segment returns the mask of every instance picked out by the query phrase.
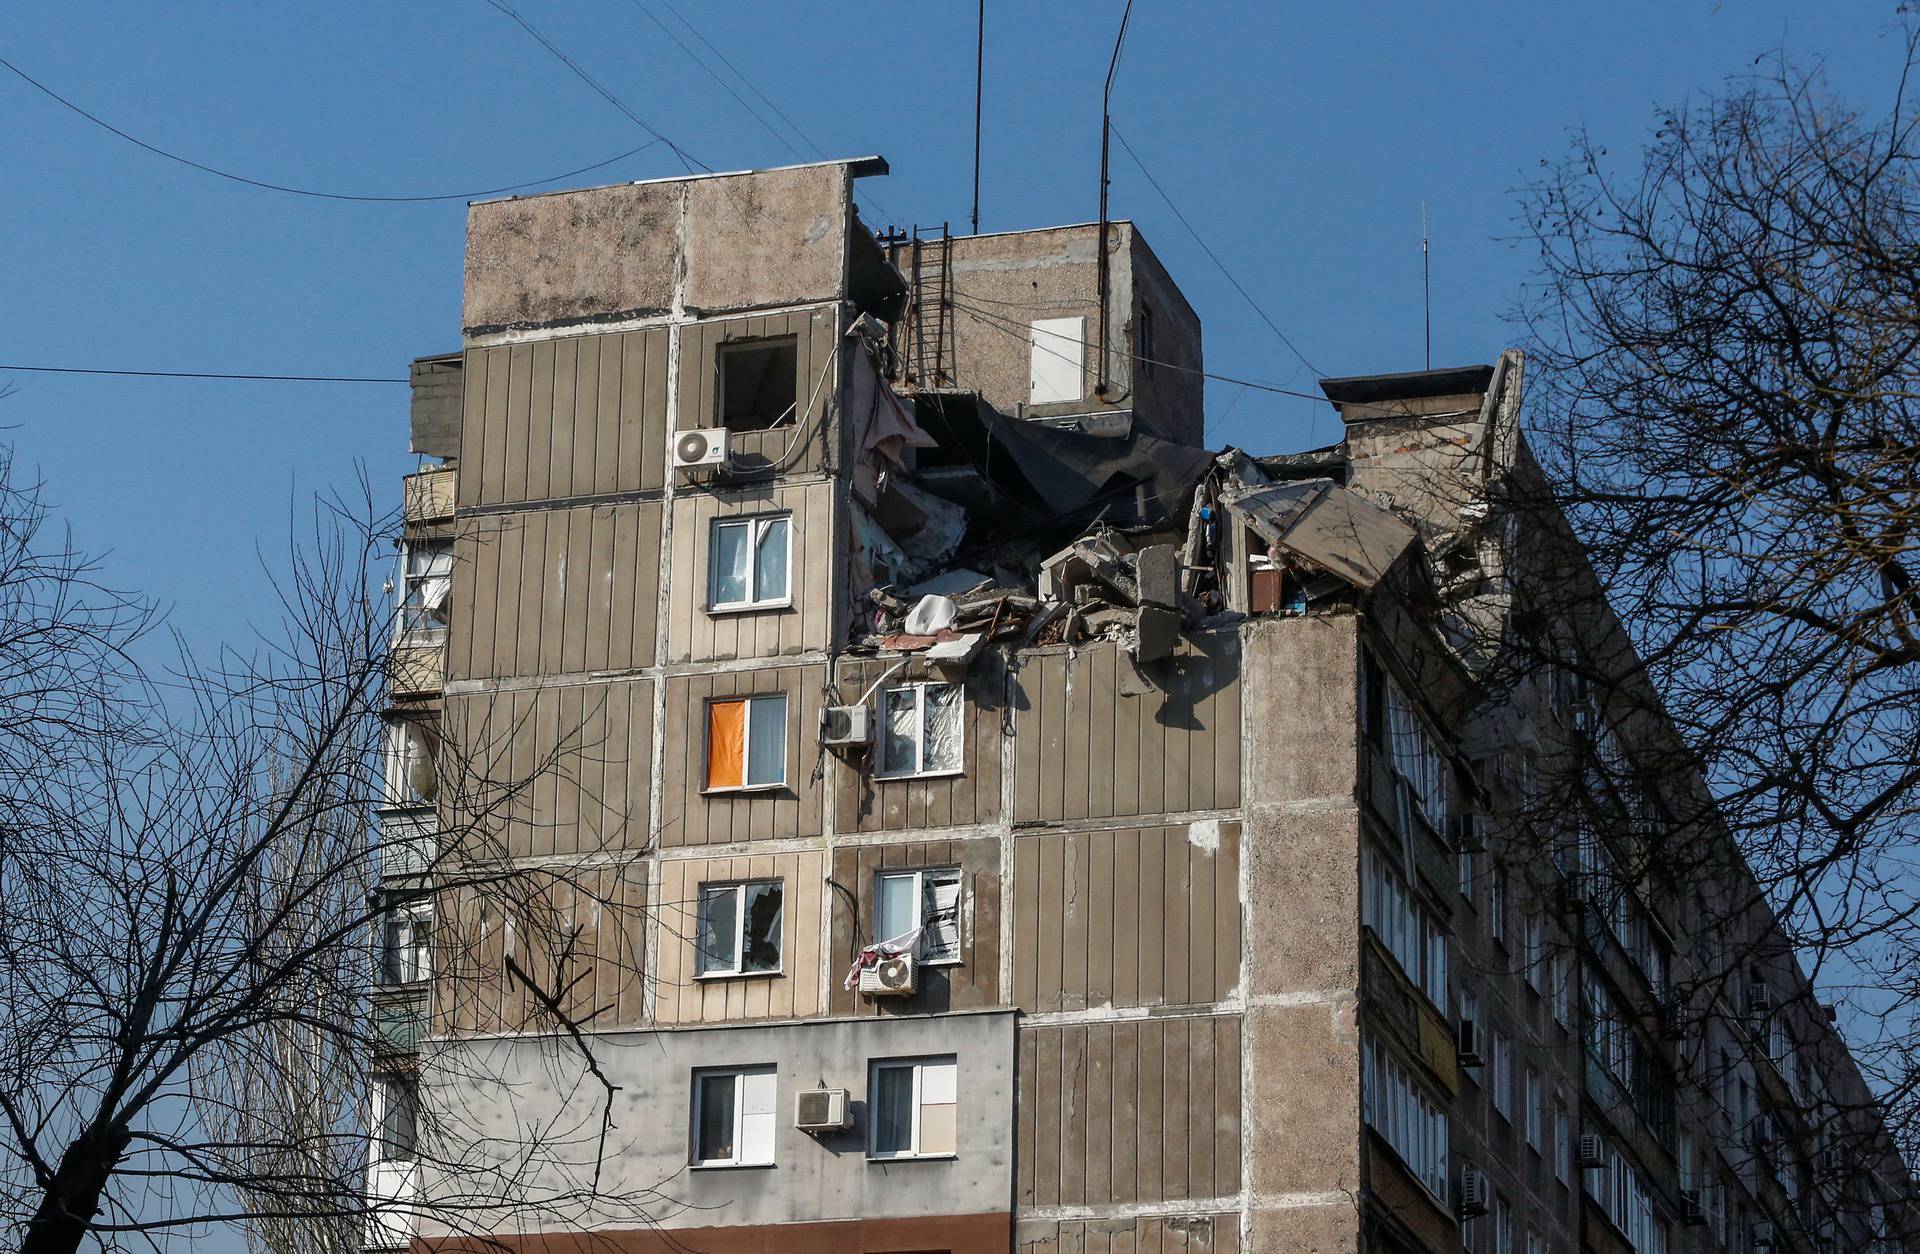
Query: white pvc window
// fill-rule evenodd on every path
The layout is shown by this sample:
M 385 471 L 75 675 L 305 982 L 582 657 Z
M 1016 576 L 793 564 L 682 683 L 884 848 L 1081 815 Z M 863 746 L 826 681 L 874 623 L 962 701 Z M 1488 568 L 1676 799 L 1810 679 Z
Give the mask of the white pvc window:
M 963 763 L 963 700 L 961 687 L 948 683 L 917 683 L 886 688 L 881 695 L 882 725 L 877 773 L 882 779 L 960 773 Z
M 788 698 L 783 693 L 759 696 L 715 700 L 708 702 L 708 743 L 707 790 L 716 791 L 780 787 L 786 780 Z
M 702 885 L 699 891 L 696 975 L 704 977 L 778 973 L 782 966 L 783 883 L 778 879 Z
M 379 975 L 381 984 L 404 985 L 424 981 L 431 976 L 431 944 L 432 908 L 430 903 L 418 902 L 390 908 L 381 922 Z
M 453 560 L 452 543 L 445 540 L 405 542 L 402 554 L 402 581 L 399 623 L 402 641 L 439 640 L 447 629 Z
M 709 549 L 709 609 L 716 611 L 782 607 L 790 604 L 791 515 L 781 514 L 756 517 L 715 519 L 712 524 Z
M 1434 1102 L 1396 1057 L 1369 1038 L 1363 1041 L 1363 1119 L 1385 1139 L 1414 1175 L 1436 1198 L 1448 1198 L 1448 1116 L 1443 1107 Z
M 373 1090 L 374 1158 L 382 1162 L 405 1162 L 417 1157 L 419 1100 L 417 1083 L 409 1076 L 390 1075 L 376 1078 Z
M 963 889 L 962 873 L 956 868 L 881 873 L 878 878 L 875 941 L 892 946 L 917 945 L 919 960 L 926 964 L 953 964 L 962 960 L 960 919 Z
M 1362 922 L 1374 932 L 1393 955 L 1409 979 L 1422 990 L 1437 1008 L 1446 1006 L 1448 981 L 1448 936 L 1422 902 L 1369 843 L 1361 851 Z
M 773 1165 L 777 1110 L 776 1071 L 772 1066 L 738 1070 L 703 1070 L 694 1072 L 692 1163 L 698 1167 Z
M 952 1056 L 934 1058 L 875 1062 L 869 1074 L 869 1156 L 875 1159 L 953 1156 L 957 1151 L 957 1064 Z

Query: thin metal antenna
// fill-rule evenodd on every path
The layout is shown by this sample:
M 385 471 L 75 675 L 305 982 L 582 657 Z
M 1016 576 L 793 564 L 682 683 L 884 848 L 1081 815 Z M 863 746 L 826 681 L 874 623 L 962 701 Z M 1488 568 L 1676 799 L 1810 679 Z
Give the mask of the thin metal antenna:
M 1422 201 L 1422 238 L 1421 242 L 1423 267 L 1423 300 L 1425 324 L 1425 369 L 1431 370 L 1431 301 L 1430 278 L 1430 254 L 1428 230 L 1427 201 Z
M 1134 0 L 1127 1 L 1116 37 L 1103 91 L 1098 241 L 1097 248 L 1099 348 L 1095 392 L 1096 397 L 1105 397 L 1109 390 L 1108 359 L 1109 333 L 1110 264 L 1108 254 L 1109 219 L 1108 210 L 1110 123 L 1110 100 L 1113 83 L 1127 31 Z
M 977 235 L 980 229 L 980 195 L 982 110 L 984 71 L 984 36 L 985 0 L 979 0 L 977 26 L 976 91 L 975 130 L 973 160 L 973 199 L 971 219 L 971 233 Z

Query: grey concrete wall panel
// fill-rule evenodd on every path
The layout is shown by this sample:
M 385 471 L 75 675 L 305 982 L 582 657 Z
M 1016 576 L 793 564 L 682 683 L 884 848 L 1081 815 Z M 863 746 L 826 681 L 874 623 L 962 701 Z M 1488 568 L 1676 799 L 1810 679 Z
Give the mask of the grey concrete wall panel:
M 595 1040 L 595 1059 L 614 1085 L 612 1131 L 598 1177 L 602 1196 L 659 1188 L 682 1207 L 655 1204 L 654 1219 L 671 1228 L 756 1225 L 842 1219 L 963 1215 L 1010 1211 L 1012 1205 L 1015 1016 L 1008 1011 L 930 1018 L 869 1019 L 605 1035 Z M 604 1089 L 587 1072 L 578 1050 L 562 1036 L 430 1042 L 422 1056 L 424 1106 L 443 1114 L 424 1135 L 444 1137 L 456 1162 L 476 1159 L 521 1182 L 517 1200 L 557 1196 L 592 1178 Z M 958 1084 L 958 1149 L 952 1158 L 915 1161 L 869 1161 L 864 1149 L 869 1060 L 947 1054 L 956 1057 Z M 776 1065 L 779 1115 L 774 1167 L 690 1170 L 691 1074 L 696 1067 Z M 819 1085 L 850 1089 L 856 1130 L 817 1139 L 792 1127 L 793 1094 Z M 621 1218 L 582 1204 L 565 1215 L 524 1211 L 518 1222 L 557 1229 L 622 1226 Z M 528 1127 L 535 1124 L 574 1130 L 522 1165 Z M 455 1183 L 426 1176 L 427 1192 L 484 1187 L 497 1176 L 471 1169 Z
M 496 328 L 586 321 L 609 316 L 665 314 L 673 305 L 677 244 L 685 187 L 680 181 L 619 185 L 473 204 L 469 209 L 462 325 L 469 334 Z
M 687 184 L 684 305 L 694 313 L 711 313 L 838 300 L 844 291 L 851 183 L 849 167 L 839 164 L 822 164 L 737 176 L 695 180 Z

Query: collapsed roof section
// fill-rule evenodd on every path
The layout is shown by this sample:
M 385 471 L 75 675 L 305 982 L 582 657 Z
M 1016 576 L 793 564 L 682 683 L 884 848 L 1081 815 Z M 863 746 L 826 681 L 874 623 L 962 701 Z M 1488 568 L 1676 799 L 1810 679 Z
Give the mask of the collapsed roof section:
M 1169 657 L 1184 628 L 1219 625 L 1255 614 L 1297 614 L 1356 605 L 1421 550 L 1415 526 L 1345 484 L 1345 458 L 1340 446 L 1261 462 L 1232 449 L 1217 453 L 1157 436 L 1124 410 L 1035 419 L 1002 414 L 973 391 L 925 389 L 902 398 L 881 377 L 879 339 L 868 334 L 865 377 L 849 393 L 855 424 L 855 639 L 861 647 L 891 652 L 927 652 L 965 664 L 985 643 L 1045 644 L 1105 637 L 1122 639 L 1140 664 Z

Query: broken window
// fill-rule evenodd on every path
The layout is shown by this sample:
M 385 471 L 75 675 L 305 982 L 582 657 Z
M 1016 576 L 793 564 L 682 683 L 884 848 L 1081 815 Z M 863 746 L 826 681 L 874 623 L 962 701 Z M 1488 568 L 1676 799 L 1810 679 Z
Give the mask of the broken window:
M 709 550 L 709 610 L 753 609 L 784 606 L 790 603 L 789 577 L 791 540 L 791 515 L 784 514 L 713 521 Z
M 785 783 L 786 759 L 787 697 L 783 694 L 715 700 L 708 704 L 708 748 L 707 789 L 711 791 L 777 787 Z
M 961 962 L 961 932 L 962 874 L 957 868 L 889 872 L 879 875 L 874 940 L 882 945 L 912 946 L 922 963 L 941 964 Z
M 777 972 L 781 969 L 782 944 L 783 886 L 779 879 L 701 885 L 699 894 L 696 974 L 704 977 Z
M 375 1078 L 373 1098 L 373 1121 L 375 1129 L 375 1156 L 377 1160 L 412 1160 L 417 1154 L 418 1094 L 417 1081 L 409 1075 L 386 1075 Z
M 444 635 L 448 622 L 453 555 L 451 540 L 415 540 L 403 545 L 400 632 L 403 642 L 436 641 Z
M 416 902 L 390 907 L 381 923 L 379 974 L 381 984 L 404 985 L 426 980 L 431 974 L 430 954 L 432 911 L 430 903 Z
M 384 802 L 391 806 L 410 806 L 431 805 L 437 797 L 436 739 L 428 727 L 416 721 L 396 718 L 387 725 L 384 759 Z
M 955 773 L 962 769 L 962 694 L 958 685 L 946 683 L 918 683 L 884 689 L 881 700 L 882 722 L 877 774 L 883 778 Z
M 694 1089 L 694 1165 L 705 1166 L 771 1165 L 774 1161 L 776 1117 L 776 1071 L 771 1066 L 746 1070 L 696 1071 Z
M 949 1156 L 957 1151 L 957 1066 L 953 1055 L 935 1058 L 875 1062 L 871 1068 L 869 1090 L 871 1158 Z
M 727 429 L 740 432 L 764 430 L 792 420 L 796 404 L 798 371 L 798 341 L 794 334 L 760 339 L 744 340 L 721 344 L 718 355 L 720 422 Z

